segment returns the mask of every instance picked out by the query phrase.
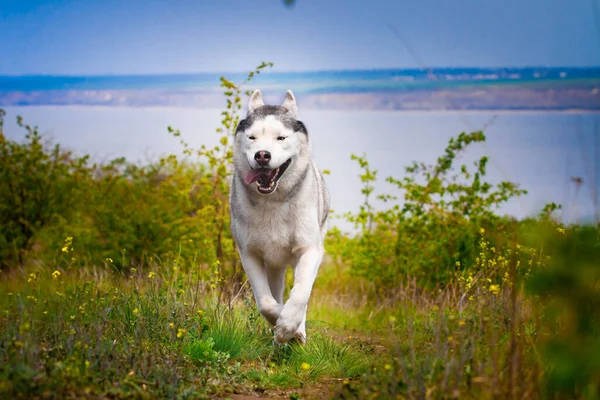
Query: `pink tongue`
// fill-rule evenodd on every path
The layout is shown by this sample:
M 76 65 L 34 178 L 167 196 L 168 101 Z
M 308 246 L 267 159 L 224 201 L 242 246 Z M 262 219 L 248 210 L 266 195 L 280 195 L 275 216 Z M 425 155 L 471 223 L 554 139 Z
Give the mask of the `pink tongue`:
M 258 169 L 250 169 L 246 174 L 244 178 L 245 185 L 249 185 L 259 179 L 261 175 L 265 175 L 264 171 L 262 171 Z
M 265 176 L 269 182 L 271 178 L 275 171 L 276 170 L 260 169 L 251 169 L 246 173 L 244 177 L 244 181 L 246 185 L 249 185 L 256 181 L 262 176 Z

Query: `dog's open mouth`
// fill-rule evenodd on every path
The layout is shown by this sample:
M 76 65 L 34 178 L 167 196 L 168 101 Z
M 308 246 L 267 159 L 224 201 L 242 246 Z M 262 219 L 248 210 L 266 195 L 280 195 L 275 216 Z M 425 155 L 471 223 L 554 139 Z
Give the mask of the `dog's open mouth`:
M 291 163 L 291 157 L 279 167 L 274 169 L 262 168 L 252 169 L 248 171 L 244 177 L 244 182 L 249 185 L 256 181 L 257 184 L 257 190 L 262 194 L 271 194 L 276 188 L 279 180 Z

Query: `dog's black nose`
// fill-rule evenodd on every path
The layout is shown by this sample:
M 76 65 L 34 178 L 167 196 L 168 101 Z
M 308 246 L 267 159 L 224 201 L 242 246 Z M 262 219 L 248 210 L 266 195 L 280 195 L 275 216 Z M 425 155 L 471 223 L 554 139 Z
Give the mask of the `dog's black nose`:
M 271 153 L 267 151 L 258 151 L 257 153 L 256 151 L 254 158 L 259 165 L 261 166 L 265 166 L 270 162 L 271 158 Z

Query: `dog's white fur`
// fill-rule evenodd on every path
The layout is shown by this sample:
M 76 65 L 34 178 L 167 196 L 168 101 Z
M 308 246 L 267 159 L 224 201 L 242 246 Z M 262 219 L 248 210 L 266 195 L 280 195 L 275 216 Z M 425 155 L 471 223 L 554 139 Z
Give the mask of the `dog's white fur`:
M 298 125 L 296 101 L 292 92 L 288 91 L 281 107 L 264 106 L 261 93 L 257 89 L 251 97 L 248 107 L 247 125 L 240 123 L 234 142 L 234 171 L 231 184 L 231 228 L 244 269 L 249 279 L 259 311 L 275 328 L 275 339 L 279 344 L 294 338 L 305 344 L 306 338 L 306 315 L 309 298 L 323 257 L 327 215 L 329 210 L 329 195 L 321 173 L 311 158 L 311 141 L 303 124 Z M 275 191 L 270 194 L 260 194 L 254 184 L 246 185 L 242 176 L 252 168 L 260 168 L 253 156 L 259 151 L 267 151 L 271 153 L 269 168 L 275 169 L 291 159 L 291 164 L 280 178 Z M 287 302 L 283 301 L 285 274 L 287 265 L 292 265 L 294 276 L 294 284 Z M 270 108 L 278 110 L 271 115 L 263 110 Z

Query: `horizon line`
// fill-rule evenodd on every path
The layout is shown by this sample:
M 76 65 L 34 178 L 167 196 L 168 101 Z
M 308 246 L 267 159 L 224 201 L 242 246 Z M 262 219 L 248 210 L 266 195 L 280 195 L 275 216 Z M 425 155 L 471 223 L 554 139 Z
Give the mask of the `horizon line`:
M 353 68 L 331 69 L 299 70 L 262 70 L 263 73 L 268 72 L 271 74 L 295 74 L 318 73 L 345 72 L 362 72 L 385 71 L 417 71 L 442 70 L 481 69 L 481 70 L 534 69 L 557 70 L 561 69 L 600 70 L 600 64 L 595 66 L 545 66 L 541 65 L 517 66 L 496 66 L 492 67 L 470 66 L 456 66 L 446 67 L 442 66 L 428 67 L 417 67 Z M 43 73 L 5 74 L 0 74 L 0 77 L 5 78 L 44 77 L 57 78 L 100 77 L 145 77 L 168 76 L 186 76 L 236 74 L 247 74 L 253 70 L 239 71 L 228 70 L 228 71 L 177 72 L 173 73 L 104 73 L 82 74 L 65 74 Z

